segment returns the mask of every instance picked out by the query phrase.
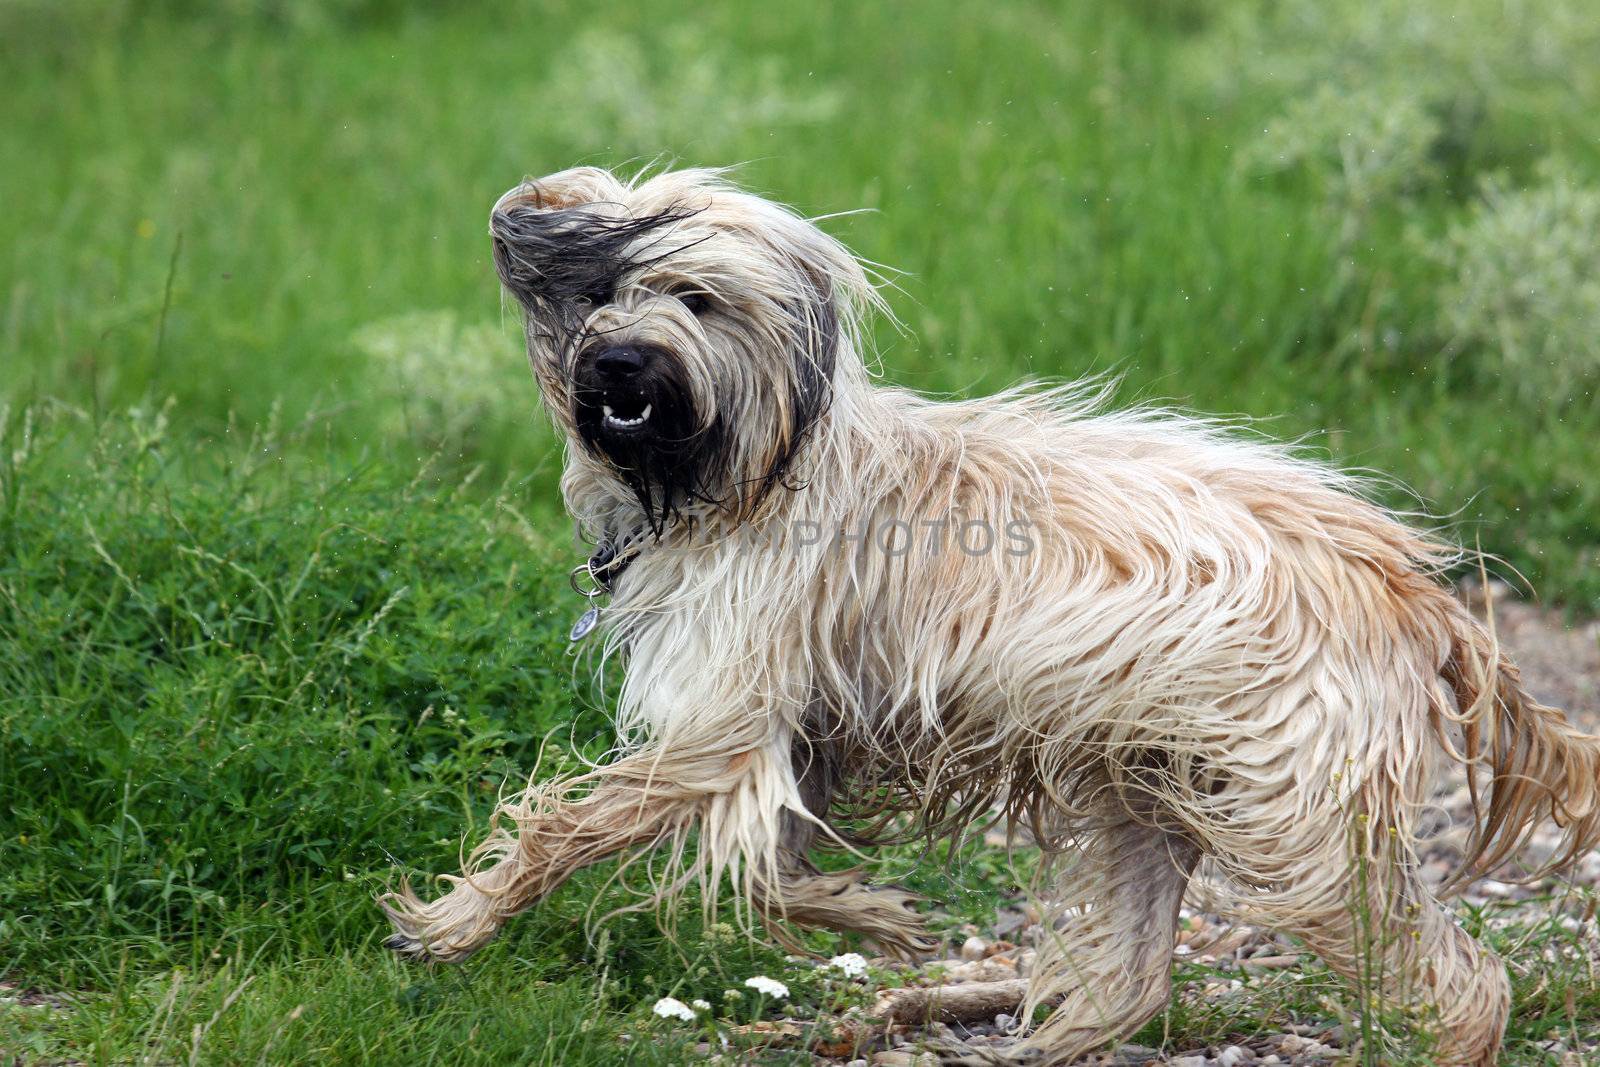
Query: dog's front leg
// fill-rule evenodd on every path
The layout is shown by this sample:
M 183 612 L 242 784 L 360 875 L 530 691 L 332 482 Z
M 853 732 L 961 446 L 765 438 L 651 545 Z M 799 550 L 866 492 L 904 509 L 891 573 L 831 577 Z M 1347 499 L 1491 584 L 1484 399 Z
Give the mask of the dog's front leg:
M 730 797 L 748 789 L 753 767 L 763 762 L 756 753 L 670 754 L 657 750 L 642 751 L 582 776 L 533 787 L 500 805 L 490 837 L 477 848 L 461 875 L 444 877 L 452 889 L 435 900 L 425 902 L 406 886 L 379 899 L 396 932 L 384 944 L 406 956 L 454 962 L 464 959 L 491 939 L 507 919 L 531 906 L 580 869 L 629 848 L 650 848 L 670 841 L 680 856 L 688 828 L 709 811 L 726 806 Z

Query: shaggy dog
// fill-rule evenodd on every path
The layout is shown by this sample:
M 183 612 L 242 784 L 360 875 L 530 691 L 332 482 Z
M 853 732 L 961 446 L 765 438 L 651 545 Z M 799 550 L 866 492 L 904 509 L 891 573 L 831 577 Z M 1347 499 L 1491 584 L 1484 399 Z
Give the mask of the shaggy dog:
M 1095 389 L 1024 390 L 951 404 L 874 383 L 861 354 L 863 318 L 882 304 L 862 263 L 811 222 L 701 169 L 626 178 L 582 167 L 518 186 L 496 203 L 490 225 L 499 278 L 524 311 L 529 354 L 547 409 L 570 443 L 561 491 L 581 530 L 600 546 L 584 571 L 609 602 L 601 619 L 605 653 L 627 663 L 617 701 L 621 747 L 609 764 L 530 788 L 501 806 L 496 829 L 444 895 L 427 903 L 404 889 L 383 899 L 399 952 L 460 961 L 578 869 L 616 854 L 661 850 L 650 863 L 656 900 L 728 877 L 750 916 L 862 933 L 887 951 L 915 954 L 933 946 L 908 893 L 810 865 L 812 843 L 857 846 L 901 833 L 956 837 L 1001 816 L 1057 857 L 1044 892 L 1055 910 L 1020 1015 L 1055 1004 L 1016 1055 L 1061 1065 L 1143 1023 L 1167 1002 L 1179 904 L 1200 860 L 1226 881 L 1234 909 L 1300 938 L 1340 974 L 1375 974 L 1428 1022 L 1440 1064 L 1491 1064 L 1510 999 L 1503 964 L 1455 923 L 1418 874 L 1417 827 L 1441 756 L 1475 770 L 1477 824 L 1460 879 L 1502 864 L 1547 815 L 1565 826 L 1562 864 L 1600 838 L 1600 744 L 1530 697 L 1493 639 L 1437 577 L 1460 554 L 1370 502 L 1349 477 L 1214 423 L 1155 410 L 1107 413 Z

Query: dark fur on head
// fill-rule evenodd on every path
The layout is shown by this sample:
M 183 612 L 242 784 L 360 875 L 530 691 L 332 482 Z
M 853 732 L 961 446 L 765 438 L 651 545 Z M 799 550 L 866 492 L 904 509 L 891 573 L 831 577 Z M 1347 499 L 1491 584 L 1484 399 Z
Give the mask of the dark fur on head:
M 695 242 L 660 250 L 667 236 L 660 232 L 694 215 L 693 211 L 672 208 L 643 217 L 613 218 L 583 207 L 549 212 L 518 205 L 491 215 L 495 263 L 503 285 L 528 309 L 530 324 L 551 331 L 552 340 L 560 340 L 564 331 L 574 341 L 582 329 L 586 312 L 610 302 L 625 277 L 645 270 Z
M 659 535 L 669 523 L 714 512 L 744 522 L 777 487 L 801 484 L 795 468 L 829 409 L 842 345 L 855 346 L 860 310 L 876 298 L 857 262 L 836 242 L 788 210 L 738 191 L 710 171 L 682 171 L 624 183 L 605 171 L 581 168 L 519 186 L 500 200 L 491 217 L 495 262 L 503 284 L 525 309 L 529 352 L 548 407 L 571 439 L 582 445 L 576 469 L 620 488 L 641 515 L 598 520 L 611 533 L 620 525 L 649 527 Z M 617 345 L 651 353 L 650 363 L 628 382 L 628 396 L 595 363 Z M 611 405 L 625 403 L 648 423 L 623 427 L 612 418 Z M 585 510 L 568 497 L 582 520 Z
M 651 421 L 656 431 L 648 437 L 616 439 L 605 434 L 602 423 L 603 390 L 582 367 L 574 374 L 577 435 L 586 448 L 610 461 L 619 479 L 628 487 L 644 516 L 644 525 L 659 537 L 666 525 L 680 518 L 684 508 L 697 503 L 718 505 L 726 472 L 721 468 L 723 427 L 719 417 L 704 427 L 696 426 L 694 403 L 683 384 L 669 371 L 659 371 L 660 363 L 645 388 L 655 409 Z

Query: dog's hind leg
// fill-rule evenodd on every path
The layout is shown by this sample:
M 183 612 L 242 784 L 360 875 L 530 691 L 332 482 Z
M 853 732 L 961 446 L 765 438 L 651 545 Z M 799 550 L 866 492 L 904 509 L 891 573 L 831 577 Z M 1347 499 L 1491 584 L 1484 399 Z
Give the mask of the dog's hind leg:
M 1319 847 L 1285 853 L 1280 844 L 1293 838 L 1287 834 L 1259 838 L 1266 844 L 1257 854 L 1230 856 L 1226 865 L 1259 882 L 1264 873 L 1275 884 L 1270 891 L 1245 897 L 1247 919 L 1296 935 L 1332 969 L 1356 985 L 1371 1033 L 1378 1034 L 1385 1009 L 1407 1014 L 1434 1043 L 1429 1061 L 1442 1067 L 1488 1067 L 1494 1063 L 1510 1007 L 1509 981 L 1500 958 L 1460 927 L 1423 882 L 1402 833 L 1391 834 L 1386 820 L 1334 811 L 1319 821 L 1326 829 Z M 1372 808 L 1381 811 L 1381 800 L 1366 789 Z
M 840 780 L 838 756 L 826 739 L 833 729 L 815 726 L 813 732 L 821 741 L 808 734 L 797 735 L 790 748 L 791 769 L 805 813 L 785 810 L 782 817 L 776 868 L 769 876 L 753 881 L 754 903 L 774 937 L 795 951 L 805 951 L 783 928 L 779 920 L 805 926 L 860 933 L 886 954 L 909 960 L 934 950 L 940 942 L 927 932 L 923 917 L 915 908 L 918 897 L 897 885 L 874 886 L 867 882 L 865 872 L 858 870 L 823 873 L 811 864 L 807 854 L 826 818 Z
M 1057 924 L 1038 951 L 1027 1000 L 1018 1016 L 1026 1021 L 1040 1004 L 1059 1003 L 1052 1013 L 1015 1051 L 1027 1063 L 1066 1064 L 1143 1024 L 1168 1002 L 1180 902 L 1201 851 L 1187 836 L 1163 826 L 1147 804 L 1136 811 L 1124 808 L 1081 836 L 1081 849 L 1062 876 L 1052 903 Z
M 756 884 L 757 904 L 768 923 L 780 919 L 802 925 L 863 934 L 886 954 L 909 960 L 933 951 L 940 942 L 926 930 L 923 917 L 915 908 L 917 896 L 897 886 L 873 886 L 866 882 L 864 872 L 857 870 L 821 874 L 801 857 L 789 853 L 780 858 L 779 878 Z M 776 937 L 797 948 L 779 927 L 772 926 Z

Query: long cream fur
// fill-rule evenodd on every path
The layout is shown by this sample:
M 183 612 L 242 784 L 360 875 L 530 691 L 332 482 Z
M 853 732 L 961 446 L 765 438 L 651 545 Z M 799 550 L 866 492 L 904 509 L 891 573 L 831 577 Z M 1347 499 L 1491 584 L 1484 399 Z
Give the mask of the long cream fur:
M 624 217 L 689 207 L 671 242 L 682 250 L 642 270 L 590 317 L 591 334 L 649 340 L 679 358 L 701 414 L 729 426 L 726 493 L 692 503 L 656 537 L 606 458 L 573 443 L 561 489 L 574 518 L 590 536 L 627 536 L 631 562 L 606 609 L 605 659 L 622 664 L 616 759 L 581 776 L 536 785 L 503 806 L 498 829 L 444 896 L 425 903 L 407 889 L 384 898 L 402 952 L 459 961 L 579 867 L 626 850 L 659 850 L 656 888 L 669 897 L 696 877 L 713 887 L 727 876 L 757 917 L 865 932 L 886 949 L 912 954 L 931 945 L 905 893 L 812 869 L 805 852 L 845 820 L 866 835 L 960 833 L 999 810 L 1060 855 L 1049 894 L 1060 919 L 1035 968 L 1028 1002 L 1058 1005 L 1018 1054 L 1061 1065 L 1139 1025 L 1166 1004 L 1178 907 L 1197 862 L 1208 857 L 1252 919 L 1297 935 L 1336 970 L 1354 978 L 1377 955 L 1385 988 L 1423 1008 L 1442 1064 L 1492 1064 L 1510 1005 L 1504 966 L 1437 902 L 1417 873 L 1416 828 L 1440 757 L 1466 760 L 1480 772 L 1479 833 L 1462 876 L 1501 863 L 1545 816 L 1566 826 L 1569 860 L 1600 838 L 1600 745 L 1530 698 L 1493 639 L 1437 578 L 1458 553 L 1370 502 L 1351 479 L 1283 448 L 1203 420 L 1158 410 L 1108 411 L 1097 388 L 1025 389 L 953 404 L 874 384 L 861 356 L 860 327 L 879 299 L 858 261 L 813 224 L 706 171 L 670 172 L 629 181 L 589 167 L 518 186 L 499 205 Z M 552 418 L 573 436 L 568 353 L 530 328 L 530 355 Z M 798 358 L 828 366 L 831 400 L 796 442 L 788 409 Z M 838 329 L 813 331 L 830 352 L 794 352 L 793 336 L 821 320 L 799 309 L 819 288 Z M 689 283 L 716 297 L 723 311 L 701 322 L 667 294 Z M 993 531 L 990 551 L 967 552 L 939 521 Z M 899 520 L 917 530 L 912 551 L 890 551 L 876 532 Z M 760 475 L 780 448 L 795 455 L 780 484 L 757 492 Z

